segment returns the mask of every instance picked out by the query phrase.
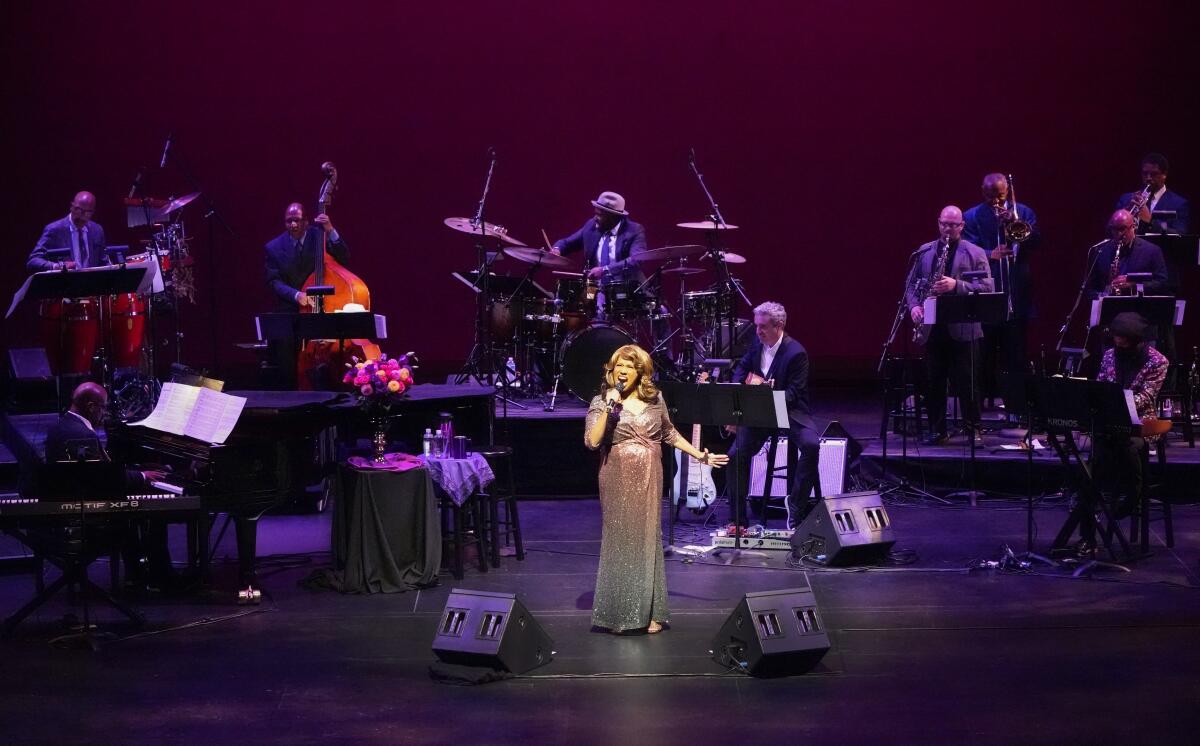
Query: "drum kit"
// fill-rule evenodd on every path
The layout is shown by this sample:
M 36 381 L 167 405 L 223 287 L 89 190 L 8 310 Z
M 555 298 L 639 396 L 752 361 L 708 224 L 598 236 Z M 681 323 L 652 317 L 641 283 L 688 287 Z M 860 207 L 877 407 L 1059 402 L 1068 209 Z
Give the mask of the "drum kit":
M 530 247 L 510 236 L 503 227 L 466 218 L 448 218 L 443 222 L 451 229 L 495 242 L 479 270 L 456 276 L 474 288 L 480 305 L 475 333 L 476 348 L 467 367 L 483 381 L 476 360 L 480 353 L 491 356 L 485 369 L 498 371 L 490 382 L 502 388 L 505 402 L 526 409 L 516 398 L 540 399 L 546 411 L 552 411 L 561 390 L 587 402 L 599 392 L 603 368 L 614 351 L 627 344 L 638 344 L 651 353 L 660 375 L 688 380 L 706 359 L 731 357 L 737 350 L 730 348 L 728 329 L 738 327 L 738 311 L 750 305 L 730 267 L 746 263 L 746 257 L 720 248 L 722 234 L 737 227 L 708 221 L 677 224 L 682 228 L 707 233 L 708 243 L 666 246 L 645 251 L 631 257 L 640 271 L 637 279 L 603 280 L 577 267 L 577 258 L 561 256 L 549 248 Z M 533 276 L 545 268 L 554 282 L 552 291 L 537 283 Z M 702 289 L 690 290 L 688 284 L 714 273 L 719 276 Z M 678 283 L 677 304 L 668 303 L 668 292 Z
M 194 301 L 194 287 L 188 241 L 179 212 L 200 195 L 195 193 L 169 200 L 127 199 L 129 227 L 151 225 L 154 231 L 138 253 L 126 253 L 127 247 L 109 247 L 109 261 L 115 264 L 148 264 L 160 278 L 146 295 L 130 293 L 102 297 L 42 300 L 39 307 L 39 326 L 51 373 L 55 376 L 94 376 L 112 385 L 112 402 L 119 416 L 126 419 L 150 412 L 156 395 L 154 369 L 154 313 L 170 310 L 174 326 L 176 362 L 180 360 L 182 335 L 179 330 L 178 302 L 181 297 Z

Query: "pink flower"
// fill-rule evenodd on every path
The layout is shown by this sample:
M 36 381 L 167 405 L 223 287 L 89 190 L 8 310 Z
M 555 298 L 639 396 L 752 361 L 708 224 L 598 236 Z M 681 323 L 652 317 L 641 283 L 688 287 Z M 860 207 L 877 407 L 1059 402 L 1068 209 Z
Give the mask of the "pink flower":
M 373 393 L 373 389 L 371 385 L 368 384 L 361 387 L 360 391 L 364 396 L 368 396 Z
M 400 371 L 396 370 L 389 370 L 387 374 L 388 379 L 392 381 L 396 381 L 400 380 Z

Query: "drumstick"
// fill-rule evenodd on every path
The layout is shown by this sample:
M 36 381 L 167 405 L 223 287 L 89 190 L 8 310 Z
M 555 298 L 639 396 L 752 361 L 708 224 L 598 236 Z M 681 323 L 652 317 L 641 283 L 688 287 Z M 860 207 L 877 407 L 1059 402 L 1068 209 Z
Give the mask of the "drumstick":
M 553 247 L 544 228 L 542 228 L 541 231 L 547 250 L 553 250 Z

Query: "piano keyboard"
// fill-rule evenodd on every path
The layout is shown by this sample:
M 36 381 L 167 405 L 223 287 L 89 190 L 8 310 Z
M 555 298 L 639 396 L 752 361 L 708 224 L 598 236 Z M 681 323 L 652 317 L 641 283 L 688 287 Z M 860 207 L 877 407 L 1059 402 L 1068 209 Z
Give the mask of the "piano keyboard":
M 78 517 L 82 511 L 85 515 L 104 515 L 151 512 L 179 512 L 198 511 L 202 509 L 201 499 L 197 496 L 184 495 L 179 492 L 170 491 L 126 495 L 120 498 L 83 501 L 79 501 L 41 500 L 37 498 L 11 493 L 0 495 L 0 517 L 57 517 L 69 518 Z M 175 489 L 179 487 L 169 485 Z

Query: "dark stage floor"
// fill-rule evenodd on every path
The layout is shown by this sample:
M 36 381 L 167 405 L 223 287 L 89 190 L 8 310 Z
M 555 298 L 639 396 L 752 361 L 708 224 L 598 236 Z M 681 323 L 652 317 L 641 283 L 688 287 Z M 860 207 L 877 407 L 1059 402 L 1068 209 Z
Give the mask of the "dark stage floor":
M 998 557 L 1002 543 L 1024 548 L 1025 513 L 1001 502 L 978 508 L 892 505 L 899 548 L 917 553 L 912 565 L 862 571 L 797 571 L 784 566 L 782 552 L 725 566 L 712 559 L 667 562 L 673 628 L 657 636 L 616 637 L 588 631 L 600 516 L 595 500 L 523 502 L 529 558 L 458 582 L 443 574 L 440 588 L 391 596 L 348 596 L 299 588 L 296 581 L 327 561 L 329 514 L 267 517 L 259 542 L 267 596 L 259 609 L 189 599 L 142 604 L 153 631 L 109 643 L 98 653 L 51 648 L 47 643 L 67 607 L 59 600 L 20 628 L 18 638 L 1 644 L 0 728 L 6 742 L 309 743 L 330 740 L 377 743 L 617 743 L 625 745 L 712 742 L 794 743 L 806 737 L 821 743 L 1135 743 L 1192 741 L 1200 717 L 1200 505 L 1176 508 L 1176 549 L 1166 549 L 1155 523 L 1154 556 L 1123 572 L 1073 580 L 1061 573 L 1021 575 L 966 569 L 974 559 Z M 524 678 L 477 687 L 451 687 L 429 680 L 430 642 L 448 591 L 453 587 L 517 592 L 554 639 L 557 658 Z M 786 679 L 760 680 L 724 671 L 707 657 L 710 639 L 743 592 L 803 586 L 811 581 L 833 645 L 816 672 Z M 33 584 L 27 575 L 0 576 L 0 605 L 6 613 L 24 600 Z M 1044 505 L 1035 514 L 1042 543 L 1062 523 L 1063 509 Z

